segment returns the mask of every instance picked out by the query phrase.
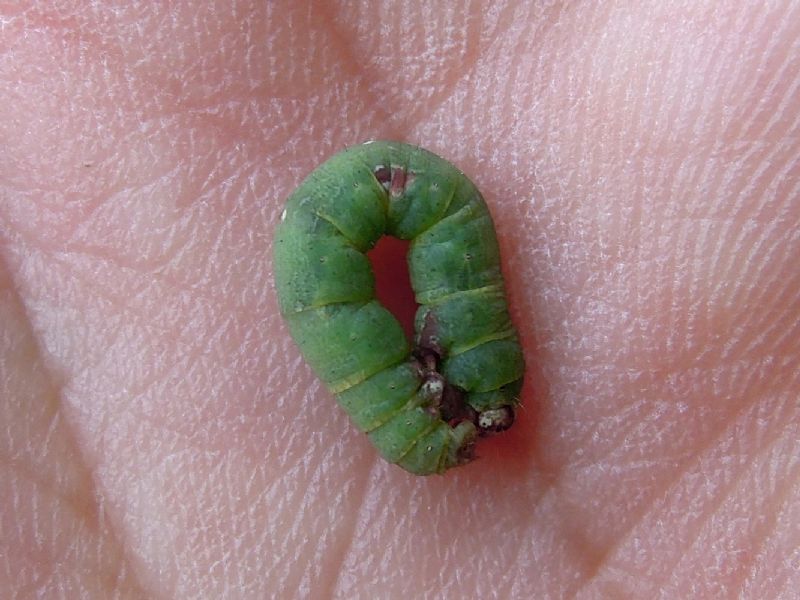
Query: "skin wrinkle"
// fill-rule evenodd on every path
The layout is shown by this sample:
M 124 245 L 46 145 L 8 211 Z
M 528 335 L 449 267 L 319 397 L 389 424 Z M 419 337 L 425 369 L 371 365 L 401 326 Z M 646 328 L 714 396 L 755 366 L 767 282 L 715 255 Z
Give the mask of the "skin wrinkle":
M 788 52 L 779 68 L 771 69 L 767 67 L 767 62 L 773 55 L 768 46 L 760 55 L 761 59 L 755 71 L 756 73 L 771 74 L 765 85 L 759 77 L 752 78 L 752 86 L 745 91 L 748 95 L 758 88 L 763 89 L 767 98 L 771 98 L 777 95 L 777 87 L 787 80 L 787 76 L 791 74 L 787 70 L 793 58 Z M 767 112 L 769 119 L 766 127 L 760 128 L 767 134 L 775 132 L 773 127 L 781 116 L 791 114 L 786 103 L 797 96 L 787 89 L 787 93 L 783 94 L 784 101 L 773 111 Z M 778 17 L 771 36 L 773 47 L 778 45 L 785 35 L 790 40 L 794 34 L 791 30 L 792 15 Z M 757 139 L 762 136 L 750 134 L 750 130 L 759 126 L 758 119 L 760 113 L 754 111 L 749 114 L 749 119 L 732 120 L 730 126 L 737 124 L 739 131 L 745 132 L 739 139 Z M 795 78 L 791 87 L 795 89 L 800 82 Z
M 547 495 L 554 495 L 555 491 L 555 481 L 550 477 L 546 477 L 537 496 L 531 498 L 532 502 L 531 509 L 528 514 L 524 516 L 524 520 L 521 526 L 532 524 L 536 513 Z M 523 544 L 519 544 L 516 548 L 515 552 L 508 564 L 522 564 L 522 559 L 526 549 Z M 502 578 L 500 584 L 504 584 L 511 590 L 516 582 L 511 578 Z M 504 587 L 499 587 L 498 592 L 502 591 Z M 497 594 L 501 597 L 503 595 Z
M 769 335 L 773 331 L 780 336 L 772 345 L 771 351 L 775 354 L 782 350 L 797 352 L 798 347 L 796 335 L 798 326 L 790 327 L 781 322 L 780 312 L 772 309 L 783 302 L 784 298 L 777 296 L 771 302 L 758 305 L 765 316 L 757 324 L 763 326 L 762 333 L 752 335 L 752 341 L 739 352 L 739 356 L 730 358 L 740 358 L 745 357 L 760 349 L 767 350 L 764 346 L 764 337 Z M 784 341 L 796 341 L 784 349 Z M 789 307 L 799 309 L 798 301 Z M 787 296 L 792 293 L 791 288 L 785 288 Z M 768 322 L 767 317 L 772 317 Z
M 567 532 L 563 522 L 567 517 L 559 515 L 559 523 L 555 533 L 561 537 L 562 543 L 567 547 L 563 552 L 576 557 L 576 564 L 571 564 L 567 567 L 570 571 L 565 579 L 571 582 L 588 571 L 587 563 L 592 560 L 591 552 L 584 554 L 581 544 L 581 540 L 570 535 L 574 530 Z M 514 559 L 509 565 L 519 565 L 519 571 L 524 572 L 530 569 L 530 556 L 525 552 L 534 552 L 533 548 L 518 544 Z M 530 521 L 534 522 L 538 511 L 546 502 L 546 498 L 554 498 L 553 503 L 558 504 L 557 496 L 554 485 L 550 484 L 544 489 L 541 497 L 537 501 L 530 512 Z M 551 572 L 545 575 L 547 584 L 543 589 L 552 589 L 555 578 Z M 521 587 L 519 578 L 503 578 L 508 581 L 512 590 Z M 525 592 L 521 590 L 513 593 L 511 597 L 521 597 Z
M 442 85 L 438 91 L 425 98 L 425 112 L 430 111 L 429 107 L 438 105 L 446 99 L 454 84 L 460 81 L 468 80 L 482 53 L 478 40 L 464 42 L 465 48 L 476 47 L 472 52 L 465 50 L 458 61 L 458 75 L 453 84 Z M 422 108 L 416 109 L 418 103 L 401 102 L 385 111 L 384 117 L 392 124 L 392 129 L 403 131 L 407 125 L 421 120 Z M 381 93 L 373 94 L 369 92 L 375 103 L 381 106 L 386 103 L 386 98 L 393 98 L 395 95 L 381 85 L 380 70 L 376 68 L 371 69 L 360 66 L 360 73 Z M 346 55 L 357 65 L 363 65 L 362 55 L 355 43 L 360 36 L 348 36 L 342 25 L 332 27 L 339 42 L 347 48 Z M 367 2 L 365 10 L 360 11 L 368 15 L 369 31 L 380 31 L 372 26 L 372 13 L 375 7 Z M 337 23 L 336 17 L 347 4 L 337 10 L 335 15 L 325 9 L 324 4 L 317 7 L 326 14 L 329 23 Z M 481 17 L 470 19 L 469 16 L 481 13 L 467 9 L 458 11 L 466 20 L 477 20 Z M 470 31 L 475 30 L 471 37 L 476 37 L 478 28 L 467 28 L 466 38 L 470 37 Z M 394 68 L 389 70 L 388 76 L 396 75 Z M 402 40 L 407 36 L 399 35 L 398 39 Z M 353 22 L 348 20 L 344 23 L 348 25 Z M 395 135 L 392 139 L 402 138 Z M 461 28 L 452 28 L 459 32 Z M 387 59 L 386 55 L 379 58 Z M 402 73 L 401 69 L 395 70 Z M 437 11 L 442 7 L 436 7 Z
M 712 505 L 718 509 L 730 501 L 730 495 L 735 489 L 735 484 L 742 480 L 749 473 L 746 471 L 737 475 L 726 485 L 721 489 L 722 497 L 716 497 Z M 695 547 L 702 536 L 707 523 L 713 520 L 717 513 L 704 519 L 704 527 L 697 528 L 691 536 L 687 548 L 690 552 Z M 688 561 L 685 554 L 671 567 L 670 572 L 677 571 L 681 564 Z M 757 458 L 770 450 L 771 446 L 769 442 L 765 448 L 760 448 L 753 458 Z M 741 582 L 737 586 L 736 579 L 730 583 L 729 587 L 732 589 L 740 588 Z M 693 571 L 697 566 L 693 564 L 684 570 Z M 776 495 L 781 496 L 789 492 L 783 491 Z M 793 469 L 789 474 L 798 472 L 798 469 Z M 757 537 L 763 540 L 765 533 Z M 752 547 L 752 540 L 747 547 Z M 742 581 L 744 577 L 740 577 L 738 581 Z M 781 440 L 775 440 L 772 444 L 776 443 Z M 763 531 L 767 526 L 760 527 Z
M 41 344 L 35 337 L 33 327 L 11 277 L 7 273 L 6 260 L 0 261 L 0 282 L 7 293 L 0 296 L 0 301 L 12 306 L 11 310 L 20 312 L 24 318 L 19 321 L 18 333 L 24 339 L 19 342 L 25 345 L 29 344 L 37 351 L 33 363 L 45 373 L 43 386 L 52 390 L 45 395 L 53 400 L 49 413 L 51 417 L 40 445 L 32 447 L 43 457 L 54 451 L 52 444 L 56 435 L 74 456 L 77 467 L 69 476 L 89 480 L 89 490 L 62 490 L 62 486 L 69 485 L 66 480 L 47 481 L 36 475 L 37 468 L 33 465 L 27 466 L 25 462 L 19 462 L 12 457 L 3 456 L 3 465 L 14 474 L 11 490 L 16 488 L 16 476 L 21 476 L 49 498 L 60 498 L 77 520 L 84 522 L 112 547 L 105 552 L 119 555 L 116 574 L 107 580 L 125 586 L 135 593 L 144 593 L 140 580 L 135 579 L 129 567 L 130 558 L 124 549 L 124 542 L 119 537 L 112 519 L 107 519 L 102 494 L 69 423 L 61 407 L 60 393 L 54 386 L 55 379 L 49 375 L 46 363 L 41 356 Z M 34 516 L 41 513 L 36 506 L 39 497 L 38 493 L 27 499 L 33 503 L 29 508 Z M 18 540 L 28 539 L 29 535 L 23 529 L 25 521 L 18 519 Z M 34 535 L 35 545 L 40 546 L 45 542 L 40 535 Z M 0 250 L 7 251 L 7 241 L 4 236 L 0 241 Z M 19 346 L 3 349 L 11 353 L 19 350 Z M 7 365 L 6 355 L 4 351 L 1 360 Z M 34 517 L 33 526 L 37 524 L 39 519 Z M 9 576 L 7 581 L 13 581 L 14 577 Z M 118 593 L 122 586 L 113 589 Z M 63 456 L 58 460 L 70 460 Z M 83 563 L 83 568 L 90 566 Z
M 798 564 L 800 564 L 800 551 L 796 547 L 788 558 L 776 557 L 779 559 L 774 561 L 765 560 L 761 561 L 757 560 L 753 561 L 754 574 L 761 574 L 761 571 L 769 570 L 769 565 L 777 563 L 787 567 L 780 573 L 774 576 L 768 574 L 763 577 L 767 579 L 766 585 L 768 588 L 771 583 L 777 598 L 789 597 L 789 593 L 794 589 L 797 589 L 797 584 L 791 582 L 792 576 L 797 581 Z M 794 498 L 800 495 L 800 485 L 796 485 L 790 492 Z M 748 593 L 748 587 L 754 587 L 746 580 L 743 595 Z M 787 523 L 797 522 L 797 519 L 787 519 Z M 758 593 L 754 593 L 753 596 L 758 596 Z M 767 564 L 767 569 L 762 568 Z
M 79 377 L 83 372 L 90 373 L 96 371 L 101 364 L 109 359 L 107 356 L 99 356 L 97 363 L 90 363 L 81 368 L 82 370 L 75 373 L 74 377 Z M 137 387 L 128 388 L 130 394 L 132 399 L 143 394 L 150 384 L 146 381 Z M 129 302 L 120 305 L 120 308 L 125 308 L 126 313 L 141 317 L 141 321 L 146 323 L 145 314 L 131 309 Z M 109 338 L 108 342 L 110 346 L 114 346 L 116 341 L 125 334 L 118 328 L 105 331 L 107 332 L 111 331 L 115 333 L 116 337 Z M 154 373 L 151 382 L 155 382 L 160 377 L 166 374 L 166 371 L 161 373 Z M 157 323 L 150 322 L 147 328 L 159 328 Z M 101 289 L 97 293 L 102 297 L 108 298 Z M 72 273 L 79 281 L 81 276 L 72 271 Z M 161 327 L 161 332 L 167 332 L 167 328 Z M 197 342 L 195 338 L 191 338 L 193 342 Z M 65 263 L 65 265 L 69 270 L 69 265 Z M 219 328 L 226 323 L 223 322 Z M 189 338 L 185 339 L 188 343 Z M 58 261 L 62 259 L 54 259 Z
M 742 401 L 731 417 L 729 423 L 725 423 L 715 432 L 711 432 L 705 439 L 699 449 L 675 471 L 672 483 L 665 485 L 666 491 L 659 492 L 660 495 L 666 495 L 681 483 L 683 476 L 692 467 L 703 461 L 707 452 L 717 450 L 716 442 L 724 437 L 725 433 L 737 427 L 738 421 L 752 406 Z M 605 559 L 613 554 L 634 532 L 651 508 L 646 502 L 634 515 L 629 514 L 627 520 L 630 524 L 625 526 L 618 534 L 617 541 L 599 553 L 596 565 L 598 570 L 603 566 Z M 588 578 L 575 594 L 584 589 L 597 576 L 597 572 L 587 574 Z
M 154 275 L 166 286 L 180 292 L 190 293 L 192 297 L 213 303 L 219 310 L 219 314 L 237 312 L 231 309 L 237 308 L 236 304 L 227 302 L 228 297 L 222 302 L 196 286 L 179 280 L 164 272 L 163 267 L 171 262 L 169 256 L 173 252 L 167 252 L 158 264 L 139 264 L 117 260 L 122 256 L 104 257 L 101 247 L 93 248 L 91 253 L 88 248 L 83 249 L 79 246 L 72 245 L 59 251 L 59 255 L 53 255 L 53 260 L 57 260 L 65 267 L 70 266 L 66 259 L 69 255 L 82 254 L 113 264 L 117 264 L 127 271 L 134 271 L 138 275 L 144 276 L 148 275 L 148 267 L 159 267 L 155 273 L 149 272 L 148 282 L 140 285 L 139 291 L 133 294 L 127 293 L 125 299 L 125 304 L 119 304 L 120 307 L 130 303 L 131 299 L 144 292 L 148 284 L 152 285 Z M 89 284 L 88 278 L 81 278 L 80 271 L 73 270 L 70 275 Z M 119 299 L 100 290 L 100 294 L 105 294 L 104 297 L 113 302 L 118 304 Z M 36 240 L 25 238 L 20 239 L 31 245 Z M 256 307 L 247 307 L 251 309 Z
M 357 60 L 352 48 L 352 44 L 333 26 L 331 29 L 332 34 L 331 36 L 342 51 L 344 58 L 343 62 L 356 66 L 352 70 L 352 74 L 357 81 L 359 79 L 364 80 L 368 79 L 365 72 L 361 67 L 361 61 Z M 372 86 L 363 85 L 363 83 L 358 87 L 372 100 L 371 104 L 379 110 L 378 116 L 379 120 L 387 122 L 388 126 L 392 133 L 387 135 L 387 139 L 395 139 L 398 137 L 394 130 L 403 130 L 405 127 L 393 125 L 396 120 L 393 111 L 384 109 L 383 107 L 385 103 L 377 94 L 373 93 Z M 315 6 L 324 16 L 324 20 L 333 25 L 336 21 L 333 15 L 329 11 L 325 10 L 324 4 L 319 4 Z
M 792 569 L 800 563 L 800 548 L 796 547 L 792 550 L 794 554 L 794 565 L 790 562 L 792 558 L 791 554 L 778 551 L 788 568 L 776 576 L 768 574 L 764 576 L 773 581 L 776 592 L 776 597 L 786 597 L 791 588 L 791 576 L 797 574 L 797 568 Z M 752 588 L 755 584 L 751 583 L 764 569 L 764 565 L 774 564 L 775 561 L 766 558 L 762 560 L 754 560 L 749 577 L 742 583 L 742 595 L 747 595 L 748 587 Z M 796 498 L 800 493 L 800 478 L 796 484 L 787 489 L 787 498 Z M 785 526 L 794 523 L 796 529 L 798 520 L 790 515 L 783 520 Z M 780 514 L 784 514 L 793 508 L 797 512 L 797 506 L 787 502 Z M 758 596 L 754 592 L 751 596 Z
M 352 533 L 358 522 L 358 516 L 366 496 L 366 492 L 370 485 L 368 476 L 360 478 L 362 479 L 361 485 L 357 485 L 358 507 L 349 523 L 348 527 L 350 531 L 349 535 L 345 532 L 339 536 L 345 545 L 345 548 L 340 548 L 339 552 L 341 559 L 335 552 L 329 552 L 327 558 L 331 564 L 326 568 L 319 569 L 319 572 L 328 571 L 332 573 L 331 579 L 335 584 L 330 588 L 333 592 L 341 572 L 340 566 L 342 561 L 344 561 L 353 539 Z M 323 473 L 323 468 L 320 464 L 315 470 L 312 480 L 317 480 Z M 377 463 L 375 460 L 371 460 L 369 469 L 365 470 L 365 474 L 371 472 Z M 324 563 L 323 556 L 315 564 L 319 565 Z M 291 593 L 289 588 L 286 592 Z M 348 498 L 352 497 L 351 493 Z
M 714 497 L 712 502 L 707 503 L 709 506 L 702 512 L 706 513 L 697 518 L 704 523 L 713 519 L 722 505 L 729 501 L 734 491 L 738 489 L 747 475 L 750 475 L 746 470 L 732 476 L 717 492 Z M 748 462 L 753 463 L 755 460 L 771 451 L 774 445 L 781 441 L 779 438 L 771 441 L 764 440 L 765 444 L 754 453 L 748 453 Z M 687 548 L 693 548 L 703 533 L 701 527 L 695 527 L 687 540 Z M 671 572 L 677 569 L 679 562 L 685 560 L 685 557 L 678 557 L 667 570 Z M 742 418 L 747 415 L 742 414 Z M 682 477 L 684 474 L 678 474 Z
M 723 439 L 724 430 L 713 438 L 708 440 L 703 449 L 693 457 L 690 464 L 685 464 L 681 467 L 681 471 L 676 473 L 675 481 L 657 500 L 668 497 L 673 491 L 683 485 L 683 481 L 690 472 L 689 467 L 693 464 L 699 464 L 707 462 L 707 454 L 718 452 L 718 447 L 714 442 L 718 439 Z M 742 406 L 742 409 L 729 425 L 725 424 L 726 429 L 736 430 L 741 429 L 741 421 L 747 417 L 747 411 L 753 411 L 753 406 Z M 631 528 L 627 533 L 621 536 L 618 542 L 605 555 L 612 556 L 630 540 L 635 540 L 635 528 Z M 745 473 L 733 475 L 733 480 L 725 484 L 724 489 L 729 491 L 733 489 L 733 484 L 744 477 Z M 758 453 L 762 454 L 770 449 L 766 434 L 763 441 L 767 444 L 766 448 L 759 449 Z M 721 504 L 724 500 L 719 498 L 716 491 L 711 504 Z M 692 525 L 691 530 L 693 539 L 700 535 L 699 529 Z M 743 452 L 741 462 L 753 462 L 747 458 L 743 455 L 751 456 L 749 452 Z M 736 441 L 739 436 L 731 435 L 728 439 Z M 635 519 L 637 523 L 646 519 L 645 517 Z M 780 418 L 773 419 L 778 424 L 782 423 Z M 650 513 L 650 508 L 644 511 L 645 516 Z M 791 408 L 790 403 L 785 403 L 787 410 Z M 682 559 L 682 551 L 675 564 Z M 581 589 L 588 587 L 590 582 L 587 582 Z
M 389 130 L 394 131 L 394 127 L 391 126 L 393 112 L 383 108 L 386 102 L 385 98 L 380 97 L 372 92 L 373 86 L 366 86 L 362 82 L 366 77 L 364 72 L 351 49 L 352 44 L 339 34 L 337 30 L 329 27 L 334 44 L 339 47 L 343 56 L 339 62 L 340 65 L 350 65 L 349 73 L 354 82 L 358 84 L 359 91 L 366 94 L 373 101 L 368 103 L 376 107 L 376 121 L 383 123 L 389 123 Z M 319 20 L 327 24 L 335 23 L 330 11 L 326 10 L 324 4 L 315 4 L 313 8 L 323 15 Z M 295 64 L 304 64 L 303 60 L 298 60 Z M 388 133 L 384 136 L 392 137 L 393 133 Z
M 442 102 L 436 104 L 430 107 L 428 111 L 430 113 L 439 112 L 446 109 L 443 103 L 447 102 L 447 98 L 443 94 L 442 98 Z M 465 77 L 458 81 L 456 85 L 462 85 L 466 82 L 472 81 L 476 77 L 471 73 L 467 73 Z M 532 23 L 538 23 L 542 22 L 541 19 L 535 18 L 530 18 L 525 22 Z M 482 56 L 478 54 L 475 59 L 475 63 L 476 68 L 480 64 Z M 520 54 L 512 50 L 506 53 L 506 55 L 512 57 L 519 55 Z M 464 167 L 471 172 L 476 171 L 469 164 L 465 164 Z M 488 52 L 483 51 L 481 55 L 488 56 Z M 474 160 L 474 157 L 468 156 L 468 160 Z M 534 40 L 539 39 L 535 36 L 531 36 Z M 439 150 L 438 148 L 431 146 L 432 149 Z M 481 89 L 481 84 L 475 87 Z M 455 93 L 457 90 L 454 88 L 451 90 Z M 459 164 L 463 164 L 463 162 L 458 160 Z M 491 110 L 488 115 L 492 115 Z M 480 184 L 479 179 L 476 183 Z M 466 100 L 463 104 L 467 104 Z M 524 36 L 518 36 L 521 38 Z
M 332 600 L 338 597 L 336 592 L 340 590 L 341 581 L 344 571 L 343 567 L 351 553 L 356 537 L 354 534 L 358 525 L 368 499 L 368 493 L 371 486 L 372 475 L 378 466 L 378 460 L 375 455 L 370 462 L 369 468 L 365 470 L 365 475 L 362 479 L 357 491 L 357 500 L 354 506 L 353 516 L 350 520 L 350 533 L 342 536 L 343 541 L 338 549 L 334 554 L 336 558 L 335 562 L 328 569 L 333 573 L 329 596 Z
M 762 532 L 754 544 L 751 542 L 751 553 L 756 554 L 753 550 L 760 550 L 767 542 L 770 532 L 774 536 L 777 532 L 780 511 L 789 505 L 792 498 L 792 488 L 790 487 L 775 493 L 775 498 L 780 498 L 780 502 L 773 502 L 781 507 L 772 520 L 762 528 Z M 739 585 L 732 586 L 743 592 L 746 584 L 747 577 L 747 573 L 742 573 Z M 789 480 L 797 480 L 800 476 L 800 466 L 789 471 Z M 751 573 L 756 567 L 754 562 L 749 566 Z M 796 438 L 797 432 L 794 433 Z M 769 516 L 766 517 L 769 521 Z
M 147 391 L 152 383 L 164 378 L 170 373 L 181 367 L 185 363 L 191 363 L 191 357 L 186 357 L 179 363 L 173 364 L 168 371 L 153 373 L 149 381 L 145 381 L 137 386 L 129 387 L 128 391 L 131 400 L 135 405 L 135 399 L 144 395 Z M 83 370 L 86 372 L 91 372 L 97 370 L 98 364 L 90 365 Z M 218 327 L 218 331 L 223 329 L 226 323 L 222 322 Z M 107 357 L 101 357 L 100 363 L 108 360 Z M 212 339 L 215 335 L 213 332 L 207 336 Z M 144 317 L 144 313 L 139 312 L 138 317 Z M 156 324 L 152 323 L 148 327 L 149 329 Z M 113 339 L 110 345 L 114 345 Z M 144 412 L 141 416 L 147 416 Z M 226 314 L 224 311 L 219 314 Z M 163 332 L 168 332 L 164 328 Z M 121 331 L 118 335 L 122 335 Z M 185 341 L 189 341 L 188 337 Z M 147 321 L 140 319 L 143 322 Z

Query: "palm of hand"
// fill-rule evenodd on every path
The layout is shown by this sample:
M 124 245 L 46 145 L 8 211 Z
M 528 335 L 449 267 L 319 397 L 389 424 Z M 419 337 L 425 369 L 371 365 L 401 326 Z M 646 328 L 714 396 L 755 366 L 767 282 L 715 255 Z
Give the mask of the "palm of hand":
M 799 4 L 791 2 L 769 15 L 756 6 L 671 13 L 665 8 L 587 3 L 553 9 L 494 3 L 491 11 L 391 8 L 237 4 L 222 15 L 188 4 L 167 15 L 87 7 L 61 14 L 48 7 L 5 8 L 0 123 L 7 158 L 0 165 L 2 419 L 4 462 L 0 524 L 1 587 L 17 595 L 156 597 L 492 597 L 787 597 L 800 586 L 798 360 L 800 353 L 797 193 L 800 177 L 797 101 Z M 530 362 L 523 415 L 513 434 L 482 447 L 483 459 L 441 478 L 415 478 L 382 463 L 304 366 L 278 317 L 269 267 L 271 233 L 286 195 L 319 160 L 344 146 L 369 138 L 400 138 L 426 146 L 462 166 L 482 189 L 497 221 L 514 312 Z

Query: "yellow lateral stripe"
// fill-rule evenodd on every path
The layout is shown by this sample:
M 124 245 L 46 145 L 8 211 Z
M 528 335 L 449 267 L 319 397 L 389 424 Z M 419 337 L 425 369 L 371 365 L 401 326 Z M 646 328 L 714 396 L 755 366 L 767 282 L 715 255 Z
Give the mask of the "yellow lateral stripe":
M 516 334 L 512 326 L 509 329 L 486 336 L 472 343 L 468 344 L 452 346 L 448 353 L 448 359 L 464 353 L 485 343 L 501 340 L 514 338 Z
M 440 304 L 458 296 L 467 296 L 480 293 L 497 291 L 504 294 L 504 289 L 502 284 L 492 284 L 478 288 L 474 288 L 467 290 L 461 290 L 449 293 L 435 298 L 429 301 L 422 301 L 418 299 L 419 305 L 431 306 Z
M 333 383 L 327 384 L 327 388 L 334 394 L 339 394 L 363 382 L 384 370 L 400 364 L 408 359 L 408 354 L 400 360 L 396 360 L 383 365 L 377 366 L 375 371 L 371 370 L 363 369 L 352 374 Z

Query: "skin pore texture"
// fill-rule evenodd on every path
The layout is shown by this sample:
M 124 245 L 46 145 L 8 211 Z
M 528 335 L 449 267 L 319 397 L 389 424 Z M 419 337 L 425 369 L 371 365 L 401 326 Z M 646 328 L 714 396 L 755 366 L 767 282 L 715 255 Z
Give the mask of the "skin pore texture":
M 236 2 L 226 4 L 39 1 L 0 4 L 0 532 L 0 588 L 9 598 L 437 598 L 793 598 L 800 587 L 800 268 L 800 1 L 496 2 Z M 515 428 L 482 444 L 479 459 L 442 477 L 417 478 L 383 462 L 303 362 L 278 313 L 269 259 L 273 231 L 287 196 L 322 159 L 366 139 L 400 139 L 428 148 L 462 168 L 482 191 L 496 223 L 511 310 L 528 364 Z

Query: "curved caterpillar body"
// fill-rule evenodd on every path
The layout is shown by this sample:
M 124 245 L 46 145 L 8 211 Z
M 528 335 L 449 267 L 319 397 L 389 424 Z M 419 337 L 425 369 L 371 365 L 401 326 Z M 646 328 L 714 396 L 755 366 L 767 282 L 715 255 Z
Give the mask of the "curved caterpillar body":
M 494 225 L 480 192 L 466 176 L 445 160 L 421 148 L 394 142 L 371 142 L 342 151 L 315 169 L 289 198 L 276 231 L 274 253 L 275 280 L 281 310 L 293 337 L 308 361 L 358 427 L 365 432 L 384 458 L 415 474 L 439 473 L 473 459 L 476 437 L 507 429 L 513 422 L 524 369 L 522 351 L 508 313 Z M 376 299 L 373 272 L 366 254 L 384 234 L 411 241 L 407 259 L 417 304 L 414 347 L 410 346 L 397 320 Z

